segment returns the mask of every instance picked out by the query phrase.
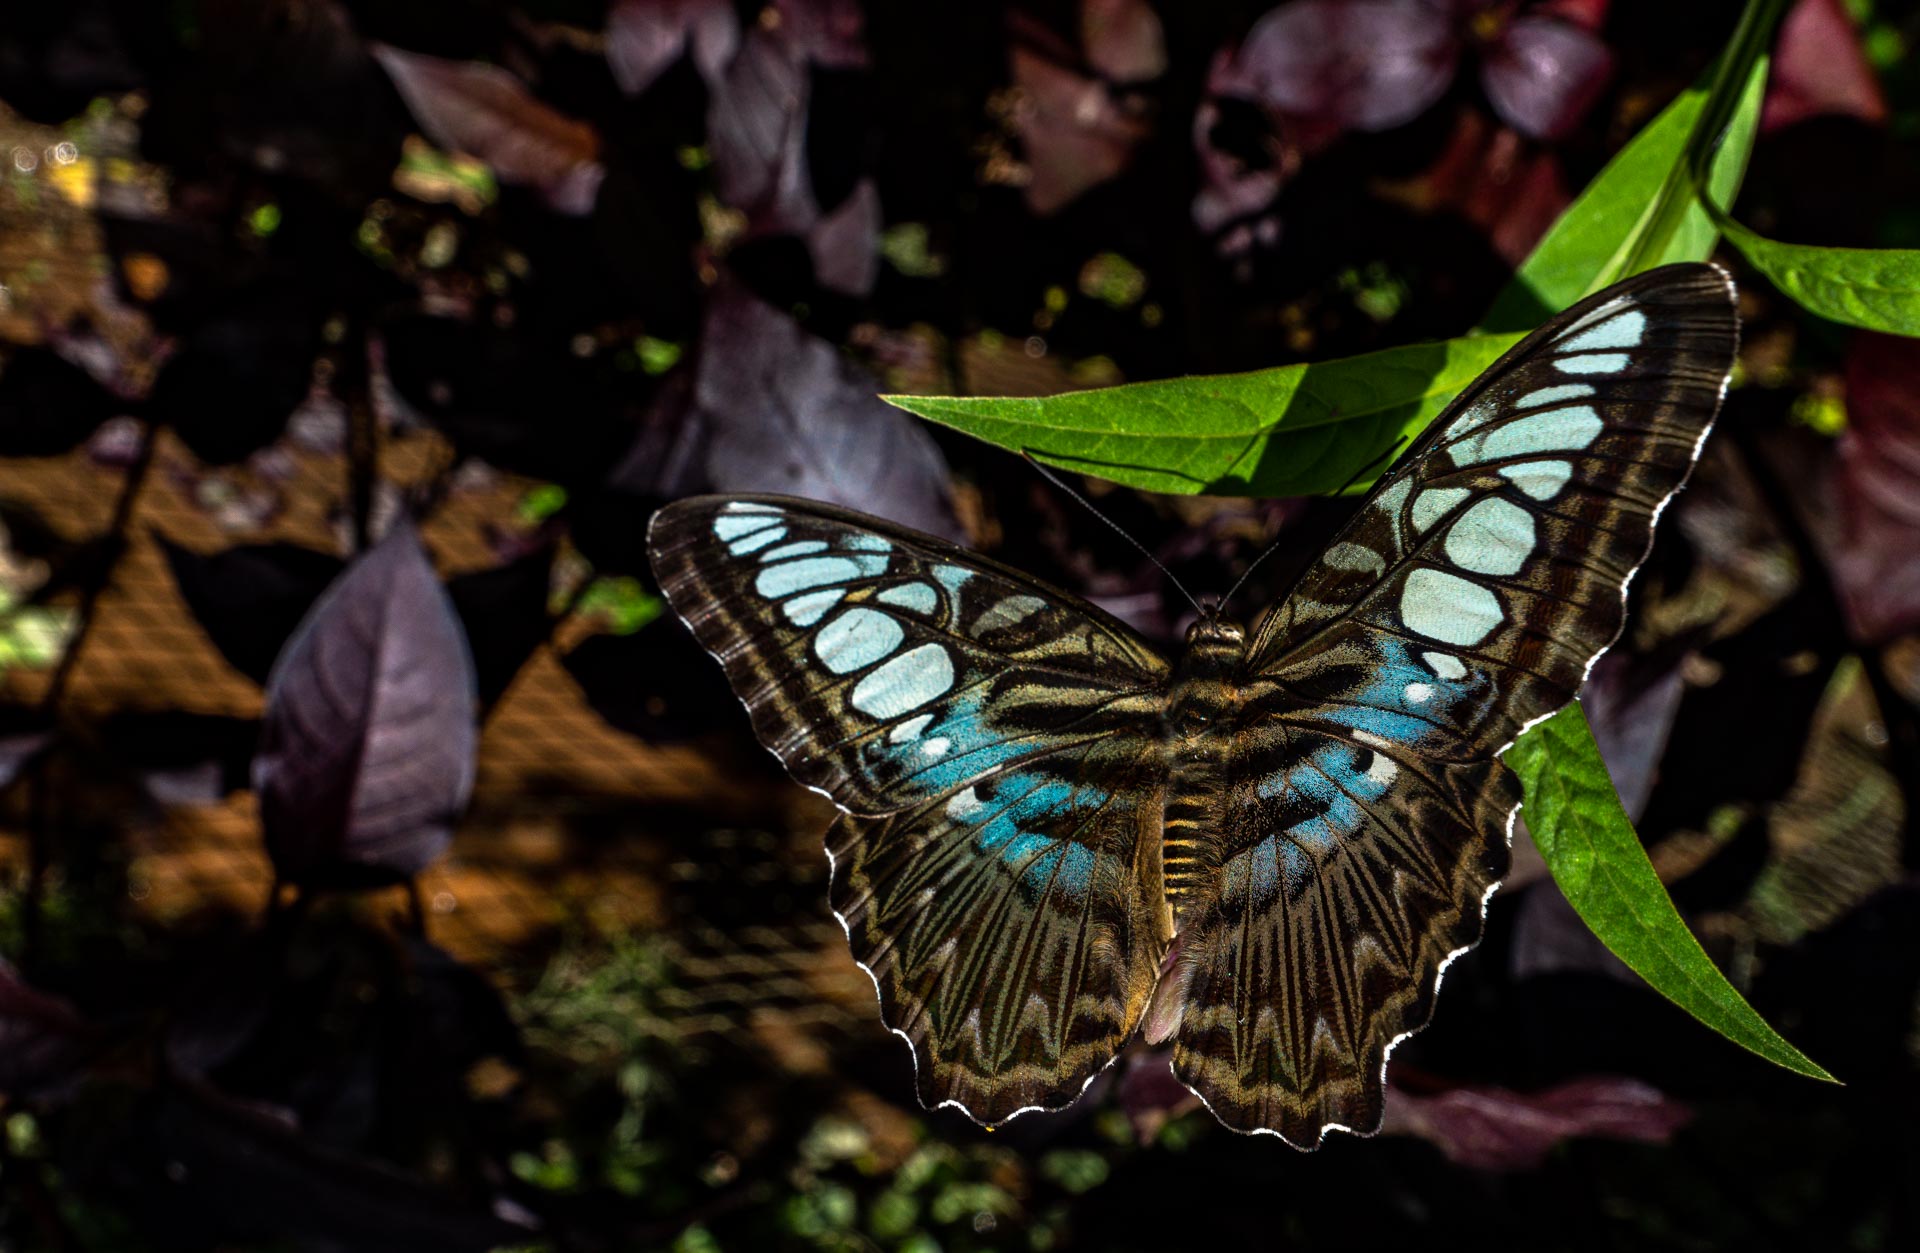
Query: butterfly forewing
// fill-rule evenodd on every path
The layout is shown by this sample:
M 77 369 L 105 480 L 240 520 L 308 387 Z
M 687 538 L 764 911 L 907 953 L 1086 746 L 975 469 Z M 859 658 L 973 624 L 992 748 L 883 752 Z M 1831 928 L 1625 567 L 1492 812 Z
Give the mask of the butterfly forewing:
M 1738 338 L 1730 283 L 1716 267 L 1687 264 L 1642 274 L 1575 307 L 1522 342 L 1431 426 L 1252 637 L 1226 772 L 1222 831 L 1209 908 L 1183 920 L 1175 987 L 1184 997 L 1174 1067 L 1228 1125 L 1314 1145 L 1329 1125 L 1370 1131 L 1380 1123 L 1384 1057 L 1395 1040 L 1425 1024 L 1444 963 L 1479 937 L 1484 899 L 1503 873 L 1518 786 L 1496 757 L 1528 725 L 1564 705 L 1623 626 L 1625 585 L 1648 552 L 1657 515 L 1688 474 L 1721 400 Z
M 879 816 L 955 790 L 966 782 L 1128 724 L 1143 696 L 1163 683 L 1166 664 L 1123 625 L 1063 592 L 935 538 L 813 502 L 781 497 L 701 497 L 662 508 L 648 533 L 654 568 L 669 601 L 705 647 L 719 659 L 752 718 L 756 733 L 796 777 L 856 815 Z
M 830 894 L 858 959 L 875 979 L 886 1023 L 914 1044 L 920 1094 L 931 1105 L 950 1102 L 989 1124 L 1027 1108 L 1064 1106 L 1114 1056 L 1139 1019 L 1171 931 L 1157 875 L 1164 770 L 1154 735 L 1167 666 L 1123 625 L 1063 592 L 944 542 L 845 511 L 784 497 L 708 497 L 676 503 L 657 514 L 648 540 L 668 600 L 725 668 L 761 739 L 800 781 L 826 793 L 846 812 L 828 839 L 834 865 Z

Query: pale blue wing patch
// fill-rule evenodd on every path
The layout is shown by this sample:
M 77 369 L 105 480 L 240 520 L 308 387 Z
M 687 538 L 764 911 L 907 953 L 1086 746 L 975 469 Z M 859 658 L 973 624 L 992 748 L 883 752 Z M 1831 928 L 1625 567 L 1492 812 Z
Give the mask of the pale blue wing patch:
M 813 642 L 814 653 L 823 666 L 835 674 L 843 675 L 875 665 L 892 654 L 904 640 L 904 632 L 900 624 L 887 614 L 855 606 L 841 612 L 818 631 Z
M 1464 647 L 1479 644 L 1505 620 L 1500 602 L 1491 590 L 1451 572 L 1422 566 L 1409 572 L 1403 583 L 1399 603 L 1400 617 L 1407 629 L 1437 641 Z
M 875 719 L 888 720 L 904 715 L 942 697 L 953 687 L 955 674 L 952 657 L 945 645 L 926 643 L 899 655 L 862 678 L 852 691 L 848 702 L 857 710 Z M 886 618 L 897 633 L 899 627 Z
M 876 598 L 882 603 L 899 607 L 924 616 L 931 616 L 937 612 L 941 603 L 940 594 L 928 583 L 915 581 L 890 587 L 880 592 Z
M 1411 512 L 1412 524 L 1416 532 L 1424 532 L 1470 495 L 1466 488 L 1434 488 L 1423 491 L 1415 498 Z
M 1552 499 L 1565 489 L 1573 472 L 1573 465 L 1567 460 L 1543 460 L 1502 467 L 1500 473 L 1530 498 L 1544 502 Z
M 1525 508 L 1497 496 L 1489 496 L 1479 500 L 1449 528 L 1443 548 L 1449 560 L 1462 569 L 1486 575 L 1509 576 L 1519 572 L 1533 551 L 1537 540 L 1534 515 Z

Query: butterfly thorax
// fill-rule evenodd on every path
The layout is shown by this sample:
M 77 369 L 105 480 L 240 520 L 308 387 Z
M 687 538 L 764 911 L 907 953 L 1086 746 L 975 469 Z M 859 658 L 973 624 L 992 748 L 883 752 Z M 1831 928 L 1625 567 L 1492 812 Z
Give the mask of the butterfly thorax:
M 1162 724 L 1170 769 L 1162 849 L 1165 889 L 1178 930 L 1185 901 L 1193 897 L 1220 862 L 1220 832 L 1215 828 L 1224 790 L 1224 764 L 1231 738 L 1223 733 L 1225 721 L 1239 701 L 1237 684 L 1246 648 L 1246 632 L 1242 625 L 1210 609 L 1188 630 L 1186 647 L 1169 690 Z

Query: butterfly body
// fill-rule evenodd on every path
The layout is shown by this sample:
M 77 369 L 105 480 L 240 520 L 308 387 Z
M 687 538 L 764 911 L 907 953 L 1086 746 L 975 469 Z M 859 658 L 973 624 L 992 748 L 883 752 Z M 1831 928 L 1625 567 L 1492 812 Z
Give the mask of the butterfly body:
M 1225 792 L 1230 739 L 1220 733 L 1240 704 L 1241 668 L 1245 660 L 1246 628 L 1209 607 L 1187 632 L 1185 648 L 1167 693 L 1162 720 L 1164 731 L 1163 749 L 1169 775 L 1161 843 L 1165 888 L 1177 933 L 1183 909 L 1222 861 L 1219 817 Z
M 1636 277 L 1559 315 L 1463 392 L 1386 474 L 1289 595 L 1245 627 L 1209 605 L 1172 661 L 1095 606 L 990 559 L 861 514 L 783 497 L 693 498 L 657 514 L 648 542 L 667 599 L 726 670 L 760 737 L 799 781 L 829 796 L 843 812 L 828 834 L 831 904 L 879 995 L 883 1022 L 912 1045 L 920 1099 L 990 1124 L 1072 1102 L 1135 1033 L 1171 1044 L 1173 1070 L 1229 1126 L 1312 1148 L 1332 1127 L 1371 1132 L 1382 1120 L 1386 1055 L 1430 1018 L 1443 970 L 1478 939 L 1487 899 L 1505 871 L 1520 789 L 1498 757 L 1522 730 L 1571 700 L 1592 662 L 1621 632 L 1625 585 L 1648 551 L 1656 518 L 1693 466 L 1730 370 L 1737 329 L 1727 278 L 1711 266 L 1677 266 Z

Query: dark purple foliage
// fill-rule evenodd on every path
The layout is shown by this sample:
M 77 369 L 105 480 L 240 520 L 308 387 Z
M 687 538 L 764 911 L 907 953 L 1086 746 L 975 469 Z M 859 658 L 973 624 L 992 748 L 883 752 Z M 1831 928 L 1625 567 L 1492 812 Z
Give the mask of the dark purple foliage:
M 197 325 L 162 368 L 149 397 L 148 414 L 155 423 L 170 426 L 202 461 L 217 464 L 237 463 L 275 441 L 310 391 L 314 359 L 321 346 L 321 319 L 314 311 L 274 293 L 252 292 Z
M 0 362 L 0 456 L 48 456 L 62 454 L 80 445 L 105 421 L 125 406 L 82 368 L 46 348 L 20 348 Z
M 1254 25 L 1238 52 L 1233 86 L 1278 110 L 1361 130 L 1383 130 L 1409 122 L 1439 99 L 1452 81 L 1461 49 L 1449 7 L 1426 0 L 1294 0 L 1275 9 Z
M 558 211 L 575 214 L 590 212 L 605 170 L 599 162 L 600 140 L 593 128 L 561 113 L 537 99 L 520 79 L 500 67 L 477 62 L 455 62 L 375 44 L 371 52 L 394 82 L 423 131 L 441 147 L 475 156 L 486 163 L 502 182 L 538 187 Z
M 1595 664 L 1579 699 L 1627 816 L 1637 821 L 1646 809 L 1686 687 L 1680 664 L 1638 657 L 1616 648 Z M 1545 871 L 1536 854 L 1531 860 L 1533 875 L 1515 874 L 1509 882 L 1515 887 L 1528 883 L 1516 916 L 1510 968 L 1517 979 L 1558 972 L 1599 973 L 1637 986 L 1641 981 L 1592 934 L 1555 883 L 1545 877 Z
M 448 436 L 462 455 L 474 456 L 498 468 L 570 485 L 599 478 L 632 436 L 624 408 L 644 392 L 645 376 L 619 378 L 552 343 L 480 322 L 425 313 L 402 313 L 386 318 L 381 330 L 386 376 L 405 403 Z
M 1595 664 L 1581 693 L 1581 704 L 1628 817 L 1637 819 L 1645 809 L 1658 776 L 1658 770 L 1686 686 L 1681 667 L 1634 656 L 1616 648 Z
M 0 958 L 0 1095 L 29 1098 L 62 1090 L 77 1081 L 91 1050 L 88 1027 L 77 1011 L 66 1002 L 33 988 L 14 967 Z
M 289 544 L 241 545 L 204 555 L 176 545 L 163 536 L 155 536 L 182 597 L 207 636 L 232 667 L 264 687 L 276 658 L 321 593 L 339 575 L 343 562 L 336 556 Z
M 1016 12 L 1011 21 L 1010 70 L 1021 97 L 1013 120 L 1028 162 L 1023 196 L 1033 212 L 1044 216 L 1056 213 L 1087 191 L 1123 172 L 1152 131 L 1149 100 L 1137 87 L 1162 75 L 1167 61 L 1159 17 L 1141 0 L 1084 0 L 1079 6 L 1079 42 L 1077 47 L 1038 22 Z
M 741 37 L 738 18 L 731 0 L 616 0 L 607 15 L 606 56 L 619 89 L 631 94 L 642 93 L 681 56 L 690 56 L 704 79 L 715 83 L 736 52 Z
M 1920 477 L 1920 355 L 1911 339 L 1862 332 L 1855 335 L 1846 368 L 1847 428 L 1840 438 L 1828 486 L 1833 509 L 1816 520 L 1828 538 L 1828 561 L 1854 636 L 1863 642 L 1880 642 L 1920 625 Z
M 1384 1132 L 1419 1136 L 1436 1145 L 1451 1161 L 1480 1170 L 1517 1171 L 1537 1168 L 1556 1145 L 1569 1138 L 1592 1136 L 1663 1144 L 1691 1119 L 1691 1110 L 1644 1083 L 1626 1078 L 1594 1077 L 1575 1080 L 1535 1093 L 1525 1094 L 1494 1087 L 1462 1087 L 1432 1095 L 1418 1095 L 1389 1086 Z
M 552 545 L 542 545 L 533 551 L 492 568 L 449 578 L 446 590 L 460 618 L 473 660 L 481 708 L 491 708 L 535 649 L 547 639 L 553 623 L 548 604 L 554 557 Z
M 1386 130 L 1411 121 L 1444 96 L 1469 48 L 1479 48 L 1482 81 L 1494 109 L 1510 126 L 1534 138 L 1555 138 L 1569 131 L 1592 105 L 1612 72 L 1612 54 L 1591 30 L 1561 16 L 1538 11 L 1511 15 L 1506 5 L 1482 0 L 1295 0 L 1274 10 L 1253 27 L 1234 59 L 1229 90 L 1250 95 L 1279 112 L 1322 125 L 1364 131 Z
M 4 789 L 31 763 L 52 740 L 52 731 L 49 720 L 37 710 L 16 707 L 0 709 L 0 790 Z
M 691 405 L 705 438 L 704 477 L 713 491 L 775 492 L 839 503 L 949 538 L 959 535 L 950 503 L 946 462 L 924 426 L 878 398 L 876 380 L 831 344 L 807 332 L 795 320 L 741 290 L 731 290 L 713 298 L 704 332 Z
M 253 771 L 266 842 L 280 876 L 294 881 L 367 872 L 409 877 L 442 853 L 471 790 L 474 769 L 476 678 L 465 638 L 450 600 L 409 522 L 402 519 L 376 547 L 351 564 L 320 599 L 279 658 L 269 681 L 260 748 Z
M 1560 18 L 1536 14 L 1524 14 L 1513 19 L 1483 51 L 1481 82 L 1496 113 L 1512 127 L 1533 138 L 1556 139 L 1571 131 L 1592 107 L 1612 74 L 1612 54 L 1591 31 Z
M 707 136 L 719 198 L 746 215 L 748 238 L 788 234 L 802 238 L 813 264 L 815 281 L 828 290 L 854 295 L 870 292 L 877 273 L 880 212 L 876 187 L 863 179 L 843 198 L 824 204 L 810 158 L 808 142 L 816 85 L 821 70 L 852 70 L 865 64 L 860 9 L 842 0 L 793 0 L 775 7 L 780 21 L 750 29 L 724 66 L 694 43 L 695 58 L 709 86 Z M 708 37 L 710 51 L 730 45 L 716 35 Z
M 1885 93 L 1863 49 L 1853 20 L 1842 0 L 1801 0 L 1789 12 L 1780 30 L 1761 118 L 1762 133 L 1770 133 L 1819 116 L 1847 116 L 1875 126 L 1886 122 L 1888 111 Z

